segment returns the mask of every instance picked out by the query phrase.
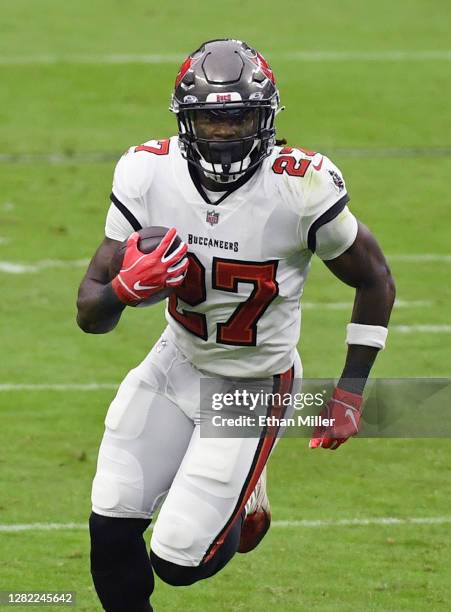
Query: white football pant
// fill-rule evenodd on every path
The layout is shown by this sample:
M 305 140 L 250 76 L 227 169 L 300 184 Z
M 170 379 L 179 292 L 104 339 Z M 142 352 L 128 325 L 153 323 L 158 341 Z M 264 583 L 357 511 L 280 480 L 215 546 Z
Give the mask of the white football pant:
M 194 367 L 178 350 L 165 332 L 144 361 L 127 374 L 109 408 L 105 421 L 106 428 L 100 448 L 96 473 L 92 490 L 93 512 L 104 516 L 148 519 L 161 506 L 152 534 L 151 547 L 155 554 L 168 561 L 185 566 L 197 566 L 213 556 L 230 528 L 239 517 L 255 486 L 277 438 L 266 430 L 260 437 L 202 437 L 199 416 L 200 380 L 208 376 Z M 292 369 L 265 382 L 268 389 L 290 392 L 294 379 L 301 378 L 301 363 L 298 355 Z M 291 416 L 292 407 L 269 406 L 270 415 Z M 230 380 L 215 378 L 219 389 L 230 388 Z M 262 388 L 262 379 L 246 382 L 246 388 Z

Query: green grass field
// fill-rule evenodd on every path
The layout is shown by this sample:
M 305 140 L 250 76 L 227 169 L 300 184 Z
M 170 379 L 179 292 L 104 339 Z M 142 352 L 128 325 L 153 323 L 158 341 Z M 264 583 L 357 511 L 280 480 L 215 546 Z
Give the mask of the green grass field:
M 106 336 L 86 336 L 75 326 L 75 299 L 84 264 L 101 240 L 115 160 L 130 145 L 175 133 L 175 120 L 166 109 L 179 61 L 203 40 L 223 36 L 242 38 L 260 49 L 274 66 L 286 111 L 280 115 L 279 133 L 291 143 L 328 153 L 346 175 L 353 212 L 374 231 L 389 258 L 397 283 L 399 304 L 394 311 L 387 350 L 378 359 L 373 375 L 389 377 L 450 377 L 451 337 L 450 162 L 449 123 L 449 22 L 446 1 L 407 0 L 373 3 L 349 0 L 312 3 L 233 0 L 220 4 L 197 0 L 184 4 L 171 0 L 162 5 L 141 0 L 62 3 L 53 0 L 0 2 L 0 282 L 2 287 L 0 379 L 0 590 L 76 590 L 79 612 L 100 611 L 89 573 L 89 541 L 86 529 L 8 531 L 6 526 L 86 523 L 90 510 L 90 487 L 107 407 L 114 394 L 113 387 L 88 391 L 39 389 L 38 385 L 102 383 L 118 384 L 125 373 L 142 359 L 164 327 L 162 305 L 144 311 L 128 309 L 116 331 Z M 282 439 L 268 469 L 274 521 L 320 521 L 319 526 L 276 524 L 254 554 L 237 556 L 218 576 L 188 588 L 174 589 L 158 581 L 152 602 L 156 611 L 344 611 L 443 611 L 451 609 L 451 542 L 450 531 L 451 446 L 448 439 L 363 439 L 351 441 L 338 452 L 309 451 L 306 439 Z M 336 281 L 318 259 L 306 288 L 301 351 L 306 377 L 337 377 L 344 362 L 344 326 L 349 320 L 353 291 Z M 337 520 L 390 518 L 429 518 L 425 523 L 336 525 Z M 151 63 L 118 56 L 161 56 Z M 411 326 L 446 326 L 426 333 Z M 349 301 L 349 307 L 324 307 Z

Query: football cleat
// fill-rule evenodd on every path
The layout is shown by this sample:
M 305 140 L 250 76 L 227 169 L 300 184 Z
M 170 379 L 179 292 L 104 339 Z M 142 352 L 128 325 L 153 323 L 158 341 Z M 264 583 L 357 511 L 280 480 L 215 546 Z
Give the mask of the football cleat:
M 270 505 L 266 490 L 266 465 L 258 481 L 254 490 L 245 506 L 245 511 L 246 515 L 242 524 L 240 541 L 239 545 L 238 552 L 243 553 L 249 552 L 255 548 L 263 538 L 269 529 L 271 521 Z

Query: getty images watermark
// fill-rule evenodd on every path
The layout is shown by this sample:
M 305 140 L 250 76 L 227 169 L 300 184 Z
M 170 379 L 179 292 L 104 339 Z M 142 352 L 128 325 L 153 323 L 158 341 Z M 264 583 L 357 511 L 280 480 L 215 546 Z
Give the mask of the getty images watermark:
M 292 391 L 283 393 L 275 391 L 272 380 L 256 380 L 205 378 L 201 380 L 199 408 L 200 433 L 201 437 L 260 437 L 264 435 L 294 437 L 310 437 L 314 428 L 322 425 L 326 427 L 334 427 L 333 418 L 329 417 L 326 407 L 337 382 L 330 379 L 294 379 Z M 451 378 L 404 378 L 400 379 L 370 379 L 365 386 L 362 417 L 358 437 L 411 438 L 451 437 Z M 359 382 L 348 380 L 352 387 Z
M 259 437 L 264 433 L 280 436 L 285 430 L 308 430 L 321 425 L 328 427 L 334 425 L 334 419 L 322 413 L 334 387 L 328 384 L 310 389 L 304 387 L 300 380 L 293 380 L 291 390 L 284 390 L 274 384 L 273 379 L 247 379 L 220 379 L 210 378 L 201 380 L 200 432 L 202 437 Z
M 215 427 L 221 427 L 225 426 L 238 427 L 268 426 L 272 427 L 305 426 L 334 426 L 334 419 L 325 418 L 319 414 L 313 415 L 300 414 L 290 417 L 285 412 L 300 411 L 307 407 L 309 408 L 316 407 L 320 409 L 326 405 L 328 390 L 313 393 L 305 392 L 286 393 L 268 392 L 261 390 L 254 392 L 245 388 L 223 393 L 219 392 L 213 393 L 211 400 L 211 410 L 216 411 L 227 411 L 234 408 L 239 411 L 243 409 L 249 412 L 232 416 L 227 414 L 218 414 L 212 415 L 211 423 Z M 280 409 L 278 414 L 257 414 L 260 408 L 265 408 L 269 406 Z

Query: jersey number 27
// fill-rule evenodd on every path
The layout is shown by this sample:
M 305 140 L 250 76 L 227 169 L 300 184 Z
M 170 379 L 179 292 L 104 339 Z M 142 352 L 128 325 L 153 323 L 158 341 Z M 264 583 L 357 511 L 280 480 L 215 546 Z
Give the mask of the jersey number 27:
M 253 290 L 247 299 L 238 305 L 228 320 L 217 324 L 216 342 L 223 344 L 243 346 L 255 346 L 257 342 L 257 323 L 268 307 L 278 294 L 278 285 L 276 278 L 278 261 L 252 262 L 214 257 L 212 265 L 212 289 L 238 293 L 238 283 L 247 283 L 253 285 Z M 178 288 L 169 298 L 169 312 L 185 329 L 204 340 L 208 340 L 207 319 L 205 314 L 184 309 L 178 310 L 179 299 L 191 306 L 197 306 L 206 300 L 205 267 L 194 254 L 188 253 L 190 263 L 183 287 Z

